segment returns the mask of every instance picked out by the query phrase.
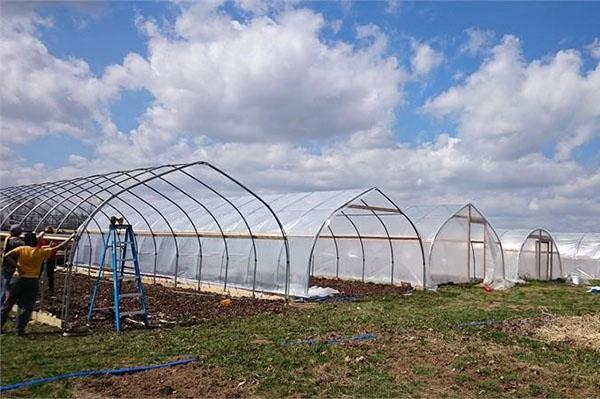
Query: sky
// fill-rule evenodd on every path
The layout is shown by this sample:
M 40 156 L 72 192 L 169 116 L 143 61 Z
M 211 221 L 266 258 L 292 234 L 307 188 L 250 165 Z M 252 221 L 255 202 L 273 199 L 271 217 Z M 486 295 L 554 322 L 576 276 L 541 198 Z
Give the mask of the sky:
M 600 24 L 600 2 L 449 2 L 359 1 L 322 2 L 238 0 L 207 2 L 0 2 L 0 186 L 4 187 L 141 166 L 201 160 L 213 163 L 261 193 L 381 187 L 401 205 L 474 202 L 497 228 L 546 228 L 552 231 L 600 231 Z

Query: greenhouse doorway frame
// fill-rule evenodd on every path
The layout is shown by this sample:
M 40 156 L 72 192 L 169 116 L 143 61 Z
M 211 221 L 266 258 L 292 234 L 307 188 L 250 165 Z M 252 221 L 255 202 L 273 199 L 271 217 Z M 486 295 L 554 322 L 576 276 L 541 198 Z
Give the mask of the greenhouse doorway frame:
M 390 279 L 388 284 L 394 285 L 398 282 L 394 280 L 397 255 L 394 250 L 393 241 L 418 241 L 421 259 L 423 288 L 427 286 L 427 280 L 424 248 L 422 239 L 415 225 L 412 221 L 390 197 L 377 188 L 370 188 L 352 198 L 334 210 L 330 214 L 322 223 L 312 240 L 307 269 L 307 281 L 314 276 L 315 250 L 318 241 L 322 239 L 333 239 L 336 255 L 336 268 L 335 279 L 340 278 L 340 258 L 338 240 L 358 240 L 361 252 L 362 264 L 361 282 L 365 282 L 365 272 L 367 261 L 365 246 L 365 240 L 382 240 L 388 242 L 390 254 Z M 367 211 L 376 219 L 384 231 L 385 235 L 370 235 L 362 234 L 356 223 L 352 219 L 354 215 L 344 212 L 345 209 Z M 395 235 L 390 233 L 389 227 L 383 219 L 382 214 L 400 216 L 408 222 L 415 236 Z M 355 234 L 345 235 L 335 234 L 330 223 L 337 216 L 344 217 L 353 227 Z M 376 193 L 386 200 L 389 206 L 371 206 L 364 197 L 371 193 Z M 326 228 L 329 234 L 323 234 Z M 360 204 L 354 203 L 360 200 Z
M 558 247 L 555 252 L 556 244 L 550 233 L 544 229 L 538 228 L 530 232 L 523 242 L 519 251 L 519 255 L 517 261 L 517 273 L 519 273 L 521 257 L 526 250 L 525 246 L 530 238 L 535 240 L 534 249 L 535 263 L 538 280 L 553 280 L 552 276 L 554 275 L 554 255 L 557 255 L 558 259 L 559 275 L 562 275 L 562 261 Z M 545 271 L 544 275 L 541 271 Z
M 428 272 L 431 273 L 434 251 L 437 241 L 446 226 L 455 218 L 466 219 L 466 234 L 465 241 L 467 281 L 475 281 L 479 279 L 484 280 L 488 278 L 488 267 L 487 260 L 490 243 L 488 241 L 486 232 L 487 228 L 492 233 L 499 248 L 500 258 L 502 270 L 502 279 L 505 279 L 505 262 L 503 249 L 501 240 L 494 228 L 478 209 L 472 203 L 468 203 L 459 209 L 446 220 L 437 230 L 431 242 L 428 257 Z M 480 246 L 482 253 L 482 266 L 481 270 L 482 274 L 481 279 L 477 274 L 477 259 L 475 249 Z M 473 238 L 474 225 L 482 230 L 482 237 Z M 461 215 L 460 213 L 467 208 L 467 215 Z

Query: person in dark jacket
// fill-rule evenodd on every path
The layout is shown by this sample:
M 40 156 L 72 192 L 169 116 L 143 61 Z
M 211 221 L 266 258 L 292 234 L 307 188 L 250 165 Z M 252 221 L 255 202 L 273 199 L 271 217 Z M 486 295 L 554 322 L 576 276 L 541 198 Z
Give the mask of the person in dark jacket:
M 4 302 L 6 291 L 15 272 L 17 264 L 16 258 L 13 256 L 5 256 L 5 254 L 18 247 L 24 245 L 23 239 L 21 238 L 22 230 L 20 225 L 17 224 L 10 227 L 10 235 L 5 239 L 2 252 L 3 258 L 1 266 L 2 270 L 0 286 L 0 304 Z
M 48 284 L 48 290 L 50 295 L 54 295 L 54 271 L 56 266 L 56 262 L 57 256 L 55 252 L 47 258 L 46 258 L 42 272 L 42 274 L 45 270 Z M 58 245 L 60 243 L 57 241 L 52 241 L 44 237 L 45 238 L 40 239 L 39 244 L 41 246 L 48 246 L 50 247 Z M 51 226 L 47 226 L 44 230 L 44 234 L 53 234 L 54 230 Z

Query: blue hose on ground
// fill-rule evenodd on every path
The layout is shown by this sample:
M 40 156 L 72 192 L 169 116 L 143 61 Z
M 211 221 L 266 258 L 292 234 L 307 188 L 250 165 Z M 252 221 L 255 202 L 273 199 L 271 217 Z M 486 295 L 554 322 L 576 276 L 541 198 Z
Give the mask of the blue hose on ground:
M 50 377 L 27 380 L 13 384 L 0 386 L 0 392 L 10 391 L 11 390 L 28 387 L 39 384 L 70 378 L 104 375 L 115 375 L 140 372 L 155 369 L 175 366 L 187 364 L 194 361 L 194 359 L 183 359 L 154 365 L 123 368 L 117 369 L 93 370 L 75 372 L 58 375 Z
M 283 345 L 287 346 L 292 345 L 299 345 L 303 344 L 314 345 L 323 343 L 324 344 L 339 344 L 344 342 L 353 341 L 363 341 L 367 340 L 376 339 L 378 335 L 371 333 L 366 333 L 348 337 L 340 337 L 325 339 L 300 339 L 284 342 L 283 341 Z

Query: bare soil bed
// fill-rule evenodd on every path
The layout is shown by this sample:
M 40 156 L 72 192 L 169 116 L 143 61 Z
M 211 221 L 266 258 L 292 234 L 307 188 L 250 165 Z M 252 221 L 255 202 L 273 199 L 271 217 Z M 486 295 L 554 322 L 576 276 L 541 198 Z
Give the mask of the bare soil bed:
M 353 281 L 316 277 L 311 277 L 310 286 L 329 287 L 333 288 L 339 291 L 341 295 L 354 297 L 381 296 L 389 295 L 408 294 L 412 292 L 413 288 L 409 285 L 398 286 L 394 285 L 373 283 L 369 282 Z
M 75 398 L 112 398 L 116 397 L 133 398 L 190 397 L 222 398 L 239 397 L 249 397 L 254 396 L 256 381 L 243 380 L 239 381 L 226 378 L 219 370 L 206 368 L 197 363 L 169 368 L 165 368 L 127 375 L 82 379 L 75 384 Z
M 228 318 L 249 317 L 262 313 L 274 314 L 284 312 L 287 308 L 283 300 L 269 300 L 250 298 L 231 298 L 218 294 L 201 292 L 191 289 L 175 288 L 158 285 L 144 284 L 145 292 L 152 326 L 185 325 L 204 324 Z M 70 309 L 70 322 L 75 326 L 85 325 L 94 279 L 85 275 L 73 273 Z M 57 272 L 56 279 L 55 296 L 44 298 L 43 308 L 56 316 L 60 316 L 62 307 L 62 296 L 65 273 Z M 112 281 L 106 280 L 100 283 L 100 287 L 97 297 L 95 307 L 100 308 L 112 307 L 113 302 L 112 287 Z M 101 310 L 94 313 L 91 326 L 102 328 L 112 328 L 114 323 L 114 313 L 110 310 Z M 138 298 L 122 298 L 122 311 L 133 311 L 139 309 Z M 122 292 L 135 292 L 134 281 L 124 281 Z M 125 319 L 125 324 L 136 325 L 135 321 Z
M 276 314 L 286 311 L 288 308 L 283 300 L 270 300 L 251 298 L 235 298 L 213 293 L 206 293 L 191 289 L 168 287 L 158 284 L 144 284 L 145 292 L 152 326 L 191 325 L 210 322 L 227 318 L 249 317 L 262 313 Z M 359 298 L 373 296 L 406 294 L 412 292 L 412 286 L 399 286 L 321 278 L 311 278 L 311 285 L 335 288 L 343 296 Z M 95 278 L 73 272 L 71 290 L 71 300 L 69 306 L 70 324 L 75 327 L 85 325 L 90 298 Z M 55 278 L 55 296 L 44 295 L 42 308 L 56 316 L 61 316 L 62 297 L 65 275 L 63 271 L 57 271 Z M 96 308 L 107 308 L 113 305 L 112 281 L 106 280 L 101 282 L 95 305 Z M 111 310 L 101 310 L 94 313 L 91 325 L 94 328 L 113 328 L 114 314 Z M 133 311 L 139 309 L 138 298 L 122 298 L 122 311 Z M 122 292 L 135 292 L 134 281 L 124 281 Z M 139 324 L 139 319 L 125 318 L 124 324 L 134 326 Z

